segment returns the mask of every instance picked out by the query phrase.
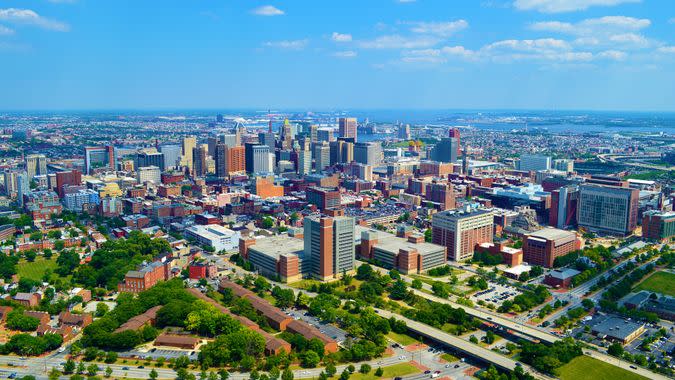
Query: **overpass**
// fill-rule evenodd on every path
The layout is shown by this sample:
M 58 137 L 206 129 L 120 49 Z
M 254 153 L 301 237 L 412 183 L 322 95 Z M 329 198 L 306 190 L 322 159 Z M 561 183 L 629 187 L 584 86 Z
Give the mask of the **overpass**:
M 405 322 L 409 330 L 419 335 L 447 346 L 449 346 L 456 350 L 481 361 L 492 364 L 504 370 L 513 371 L 518 365 L 522 365 L 523 369 L 539 379 L 553 379 L 550 377 L 538 372 L 533 368 L 527 365 L 521 364 L 512 359 L 480 346 L 469 342 L 440 330 L 430 326 L 381 309 L 374 309 L 378 314 L 386 319 L 392 317 Z

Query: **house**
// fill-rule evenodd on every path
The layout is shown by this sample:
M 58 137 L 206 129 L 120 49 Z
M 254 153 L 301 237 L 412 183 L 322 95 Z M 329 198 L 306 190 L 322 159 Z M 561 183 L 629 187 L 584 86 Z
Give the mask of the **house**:
M 41 325 L 44 325 L 49 324 L 50 320 L 50 314 L 46 312 L 25 310 L 23 313 L 26 316 L 32 317 L 37 319 L 39 320 Z
M 200 342 L 200 339 L 194 337 L 179 335 L 172 335 L 164 333 L 157 337 L 154 343 L 155 346 L 161 346 L 176 347 L 178 348 L 194 350 Z
M 64 311 L 59 314 L 59 322 L 63 325 L 65 325 L 74 327 L 83 328 L 87 326 L 93 322 L 93 318 L 91 314 L 87 313 L 83 314 L 74 314 L 68 311 Z
M 159 305 L 149 309 L 145 312 L 137 316 L 133 317 L 119 327 L 113 332 L 117 333 L 129 330 L 137 330 L 145 326 L 150 325 L 154 325 L 157 313 L 163 306 Z
M 9 312 L 10 312 L 14 309 L 12 307 L 8 306 L 0 306 L 0 322 L 5 322 L 6 319 Z
M 26 293 L 18 292 L 13 298 L 13 300 L 26 307 L 33 307 L 38 306 L 41 299 L 41 296 L 37 293 Z

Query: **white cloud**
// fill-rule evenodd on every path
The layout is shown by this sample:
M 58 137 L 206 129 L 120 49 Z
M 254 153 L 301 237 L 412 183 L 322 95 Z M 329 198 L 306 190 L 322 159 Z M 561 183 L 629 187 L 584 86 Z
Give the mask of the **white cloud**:
M 658 48 L 657 51 L 663 53 L 675 53 L 675 46 L 665 46 Z
M 608 50 L 606 51 L 602 51 L 596 55 L 600 58 L 606 58 L 611 60 L 622 61 L 626 59 L 627 55 L 628 54 L 622 51 L 612 50 Z
M 637 31 L 649 27 L 652 22 L 648 19 L 640 19 L 624 16 L 606 16 L 599 18 L 586 19 L 576 23 L 571 23 L 555 21 L 537 22 L 530 25 L 530 29 L 538 31 L 546 31 L 584 36 L 601 33 L 605 34 L 610 33 L 626 31 Z
M 310 40 L 304 39 L 299 40 L 292 40 L 270 41 L 266 42 L 262 45 L 269 47 L 287 50 L 301 50 L 305 48 L 308 44 Z
M 558 13 L 578 11 L 582 11 L 594 6 L 606 6 L 604 7 L 614 6 L 626 3 L 637 3 L 642 0 L 514 0 L 514 7 L 520 10 L 532 10 L 544 13 Z
M 64 32 L 69 30 L 69 26 L 67 24 L 42 17 L 33 10 L 27 9 L 8 8 L 6 9 L 0 9 L 0 20 L 12 23 L 19 24 L 31 25 L 50 30 Z
M 467 28 L 469 24 L 466 20 L 461 19 L 456 21 L 444 22 L 419 22 L 409 23 L 413 25 L 411 29 L 412 32 L 422 34 L 432 34 L 437 35 L 443 37 L 447 37 L 459 31 Z
M 548 38 L 543 39 L 529 40 L 504 40 L 495 42 L 484 47 L 482 50 L 493 51 L 507 50 L 523 52 L 543 53 L 557 51 L 571 50 L 569 43 L 563 40 Z
M 353 51 L 338 51 L 340 52 L 335 52 L 331 55 L 338 58 L 354 58 L 358 56 L 357 52 Z
M 405 37 L 398 35 L 386 35 L 375 38 L 374 40 L 360 41 L 358 42 L 358 46 L 365 49 L 418 49 L 431 47 L 441 42 L 438 38 L 427 36 L 409 37 Z
M 337 32 L 333 32 L 331 38 L 334 42 L 351 42 L 352 40 L 352 35 L 350 34 L 342 34 Z
M 276 16 L 283 15 L 286 13 L 285 12 L 271 5 L 266 5 L 253 9 L 252 13 L 257 15 L 264 16 Z
M 0 36 L 5 36 L 12 35 L 16 32 L 14 30 L 9 28 L 2 25 L 0 25 Z

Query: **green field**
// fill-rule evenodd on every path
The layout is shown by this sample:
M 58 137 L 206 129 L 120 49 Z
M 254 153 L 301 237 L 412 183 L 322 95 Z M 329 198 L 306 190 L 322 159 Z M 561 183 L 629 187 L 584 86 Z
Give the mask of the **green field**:
M 440 357 L 444 360 L 450 363 L 460 360 L 458 358 L 453 355 L 449 353 L 443 353 Z
M 647 380 L 647 378 L 617 367 L 584 355 L 576 358 L 559 369 L 558 373 L 561 380 L 581 380 L 585 379 L 602 380 Z
M 675 274 L 669 272 L 661 271 L 653 274 L 645 280 L 638 285 L 635 289 L 638 290 L 646 290 L 652 292 L 658 293 L 671 296 L 675 296 Z
M 24 259 L 20 260 L 17 266 L 19 278 L 27 278 L 36 281 L 41 281 L 44 274 L 47 269 L 51 269 L 53 271 L 57 266 L 55 257 L 48 260 L 43 257 L 37 257 L 34 262 L 28 262 Z
M 358 372 L 358 366 L 356 372 L 350 376 L 350 380 L 378 380 L 404 376 L 420 372 L 418 368 L 408 363 L 400 363 L 391 366 L 383 367 L 382 368 L 384 372 L 382 377 L 376 377 L 374 374 L 377 368 L 378 367 L 373 367 L 369 374 L 363 374 Z
M 412 345 L 413 344 L 420 343 L 419 341 L 412 337 L 406 334 L 401 334 L 391 331 L 386 335 L 389 339 L 390 339 L 404 346 Z

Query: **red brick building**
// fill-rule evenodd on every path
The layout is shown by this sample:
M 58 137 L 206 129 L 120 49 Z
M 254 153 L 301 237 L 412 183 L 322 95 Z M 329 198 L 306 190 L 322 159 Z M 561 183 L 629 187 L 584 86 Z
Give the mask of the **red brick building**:
M 575 232 L 568 231 L 551 228 L 547 228 L 531 233 L 525 236 L 523 243 L 524 260 L 531 265 L 540 265 L 548 268 L 552 267 L 556 258 L 567 254 L 581 248 L 581 242 L 577 237 Z

